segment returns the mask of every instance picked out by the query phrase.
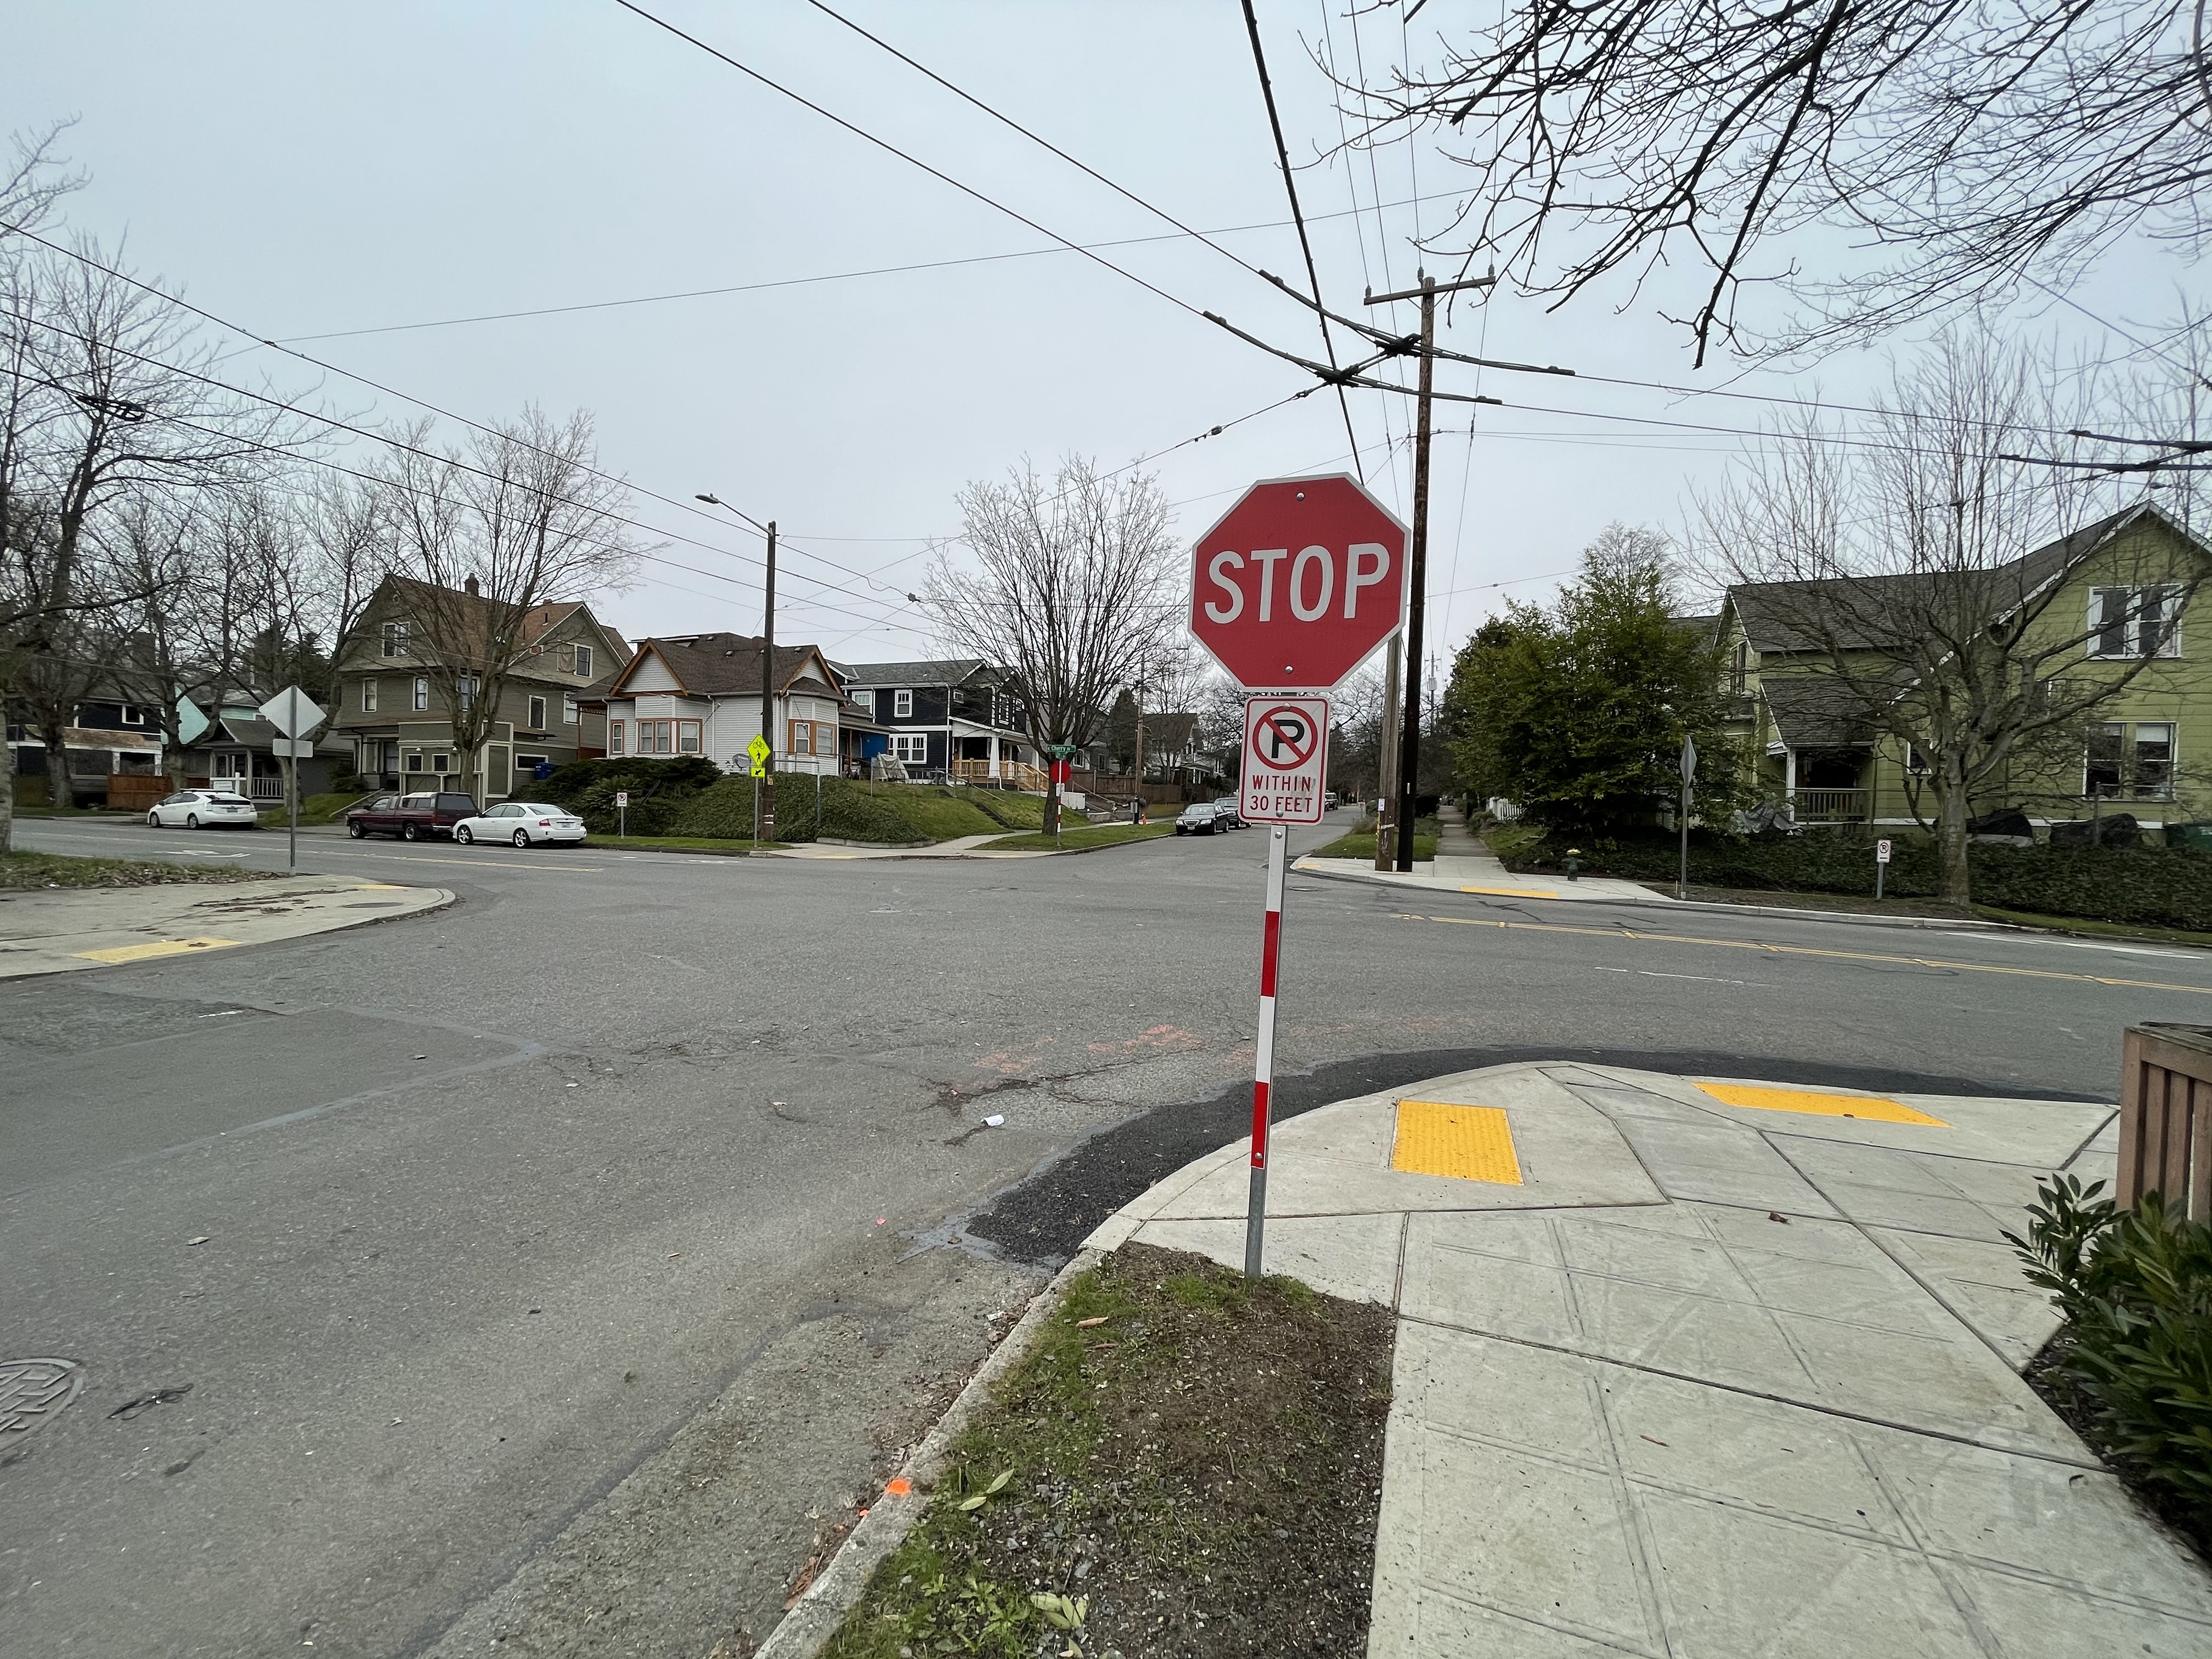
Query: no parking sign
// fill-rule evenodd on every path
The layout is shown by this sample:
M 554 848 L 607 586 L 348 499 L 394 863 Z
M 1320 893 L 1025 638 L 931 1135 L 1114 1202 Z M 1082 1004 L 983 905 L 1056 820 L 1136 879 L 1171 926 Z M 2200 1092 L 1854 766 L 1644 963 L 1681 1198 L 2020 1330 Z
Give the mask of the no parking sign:
M 1323 696 L 1277 696 L 1255 697 L 1247 703 L 1244 745 L 1240 770 L 1240 816 L 1249 822 L 1318 824 L 1323 818 L 1328 704 Z

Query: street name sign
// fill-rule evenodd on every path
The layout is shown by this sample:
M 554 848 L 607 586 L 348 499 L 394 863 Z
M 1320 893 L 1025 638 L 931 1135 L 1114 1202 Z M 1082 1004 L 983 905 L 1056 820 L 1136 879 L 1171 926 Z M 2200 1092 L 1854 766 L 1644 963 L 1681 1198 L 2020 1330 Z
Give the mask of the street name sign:
M 1190 628 L 1200 642 L 1244 690 L 1322 691 L 1334 687 L 1401 626 L 1406 610 L 1407 530 L 1348 474 L 1256 483 L 1194 546 Z
M 1247 703 L 1244 744 L 1240 769 L 1239 815 L 1249 822 L 1308 824 L 1323 822 L 1329 704 L 1325 697 L 1276 696 L 1254 697 Z
M 285 738 L 300 738 L 323 723 L 326 717 L 324 710 L 297 685 L 283 689 L 257 711 Z

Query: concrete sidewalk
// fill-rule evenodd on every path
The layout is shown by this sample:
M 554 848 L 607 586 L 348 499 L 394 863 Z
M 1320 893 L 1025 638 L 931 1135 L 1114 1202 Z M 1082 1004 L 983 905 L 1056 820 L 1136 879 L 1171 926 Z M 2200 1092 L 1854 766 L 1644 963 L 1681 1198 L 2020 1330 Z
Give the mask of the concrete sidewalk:
M 1493 1067 L 1334 1104 L 1285 1122 L 1274 1137 L 1266 1266 L 1329 1292 L 1391 1306 L 1400 1319 L 1369 1651 L 1373 1656 L 2198 1656 L 2212 1650 L 2212 1576 L 2147 1515 L 2018 1374 L 2057 1324 L 1999 1235 L 2021 1227 L 2038 1177 L 2057 1169 L 2110 1179 L 2117 1129 L 2111 1108 L 2030 1100 L 1859 1095 L 1563 1063 Z M 1242 1266 L 1247 1167 L 1241 1143 L 1195 1162 L 1154 1187 L 1097 1231 L 1088 1246 L 1108 1250 L 1133 1238 Z
M 452 891 L 318 876 L 228 883 L 188 883 L 133 887 L 52 889 L 0 893 L 0 980 L 65 972 L 287 939 L 422 913 L 453 902 Z

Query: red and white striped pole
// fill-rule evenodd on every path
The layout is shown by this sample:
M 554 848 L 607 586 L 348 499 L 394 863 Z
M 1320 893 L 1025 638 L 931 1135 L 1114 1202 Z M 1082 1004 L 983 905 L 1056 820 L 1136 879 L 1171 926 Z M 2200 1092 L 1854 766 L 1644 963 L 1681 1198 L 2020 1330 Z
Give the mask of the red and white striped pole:
M 1244 1271 L 1246 1278 L 1256 1280 L 1261 1274 L 1277 993 L 1286 862 L 1287 828 L 1284 823 L 1270 823 L 1259 1020 L 1257 1031 L 1250 1152 L 1250 1173 Z

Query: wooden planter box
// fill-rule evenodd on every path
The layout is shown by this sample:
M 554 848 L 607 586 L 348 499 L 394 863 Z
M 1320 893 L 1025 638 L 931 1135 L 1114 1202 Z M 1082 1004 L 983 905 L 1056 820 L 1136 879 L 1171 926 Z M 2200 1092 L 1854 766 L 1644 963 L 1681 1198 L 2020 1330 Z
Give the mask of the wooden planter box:
M 2212 1027 L 2148 1023 L 2126 1029 L 2124 1038 L 2119 1143 L 2115 1198 L 2124 1207 L 2133 1208 L 2146 1192 L 2162 1193 L 2170 1211 L 2199 1220 L 2212 1220 Z

